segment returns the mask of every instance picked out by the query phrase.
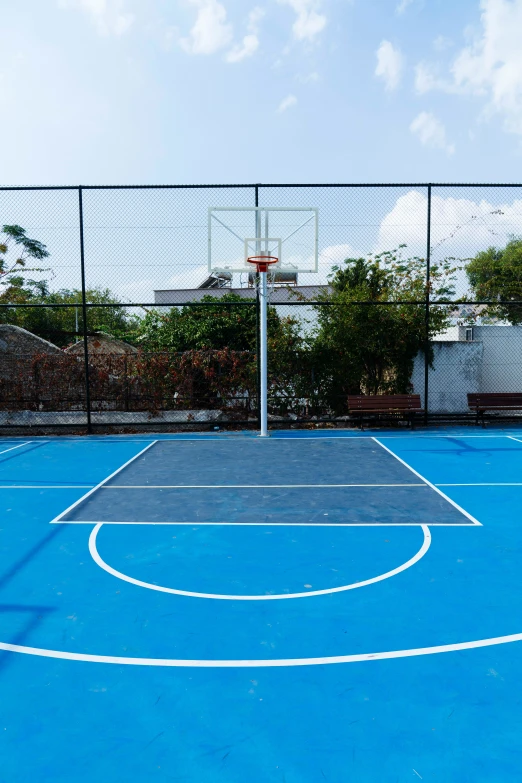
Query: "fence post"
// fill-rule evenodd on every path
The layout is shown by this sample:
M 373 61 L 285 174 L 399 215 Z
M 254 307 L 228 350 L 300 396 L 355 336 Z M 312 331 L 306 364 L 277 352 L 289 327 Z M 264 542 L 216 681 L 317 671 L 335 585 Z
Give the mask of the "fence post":
M 82 187 L 78 187 L 79 201 L 80 240 L 81 274 L 82 300 L 83 326 L 84 360 L 85 364 L 85 392 L 87 419 L 87 430 L 90 435 L 92 433 L 91 412 L 89 366 L 88 340 L 86 291 L 85 276 L 84 232 L 83 215 L 83 196 Z
M 429 388 L 429 370 L 430 340 L 429 336 L 430 320 L 431 257 L 431 207 L 432 185 L 428 183 L 427 218 L 427 239 L 426 262 L 426 293 L 425 316 L 425 347 L 424 352 L 425 356 L 424 365 L 424 423 L 428 424 L 428 413 L 429 406 L 428 402 Z
M 260 359 L 261 344 L 260 333 L 260 305 L 259 282 L 259 274 L 256 269 L 255 276 L 256 274 L 256 359 L 256 376 L 257 398 L 258 429 L 261 429 L 261 382 Z M 259 207 L 259 185 L 255 184 L 255 207 Z M 256 218 L 256 228 L 258 224 L 258 222 Z

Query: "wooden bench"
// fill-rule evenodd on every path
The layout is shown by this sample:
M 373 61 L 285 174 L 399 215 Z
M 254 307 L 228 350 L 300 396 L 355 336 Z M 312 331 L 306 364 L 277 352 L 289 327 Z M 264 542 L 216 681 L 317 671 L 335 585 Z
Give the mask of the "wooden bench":
M 522 411 L 522 393 L 513 393 L 468 393 L 467 397 L 468 401 L 468 407 L 476 413 L 476 423 L 481 422 L 485 427 L 485 414 L 489 411 Z
M 416 413 L 417 414 L 424 412 L 421 406 L 420 394 L 403 394 L 399 395 L 348 395 L 348 409 L 351 416 L 361 416 L 361 429 L 363 428 L 364 418 L 370 416 L 380 418 L 381 416 L 406 419 L 410 421 L 410 424 L 413 430 Z

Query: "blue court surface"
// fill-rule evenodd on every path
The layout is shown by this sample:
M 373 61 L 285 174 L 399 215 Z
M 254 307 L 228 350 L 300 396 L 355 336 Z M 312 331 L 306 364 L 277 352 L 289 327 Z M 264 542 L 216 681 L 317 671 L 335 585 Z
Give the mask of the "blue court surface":
M 55 783 L 182 781 L 189 783 L 396 783 L 418 780 L 470 783 L 522 781 L 522 431 L 466 428 L 415 433 L 279 432 L 265 440 L 251 434 L 21 438 L 0 440 L 1 567 L 0 572 L 0 783 L 51 781 Z

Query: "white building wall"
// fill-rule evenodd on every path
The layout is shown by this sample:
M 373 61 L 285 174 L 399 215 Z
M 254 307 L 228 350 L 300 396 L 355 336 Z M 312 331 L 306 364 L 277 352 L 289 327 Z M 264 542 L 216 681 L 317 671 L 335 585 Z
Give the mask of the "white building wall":
M 462 333 L 457 335 L 461 338 L 456 341 L 434 341 L 433 346 L 434 356 L 433 367 L 429 371 L 429 411 L 434 412 L 463 412 L 468 410 L 466 394 L 472 392 L 522 392 L 522 326 L 500 325 L 473 326 L 473 341 L 467 342 L 462 339 Z M 415 393 L 420 393 L 424 403 L 424 355 L 420 352 L 415 361 L 412 381 Z
M 429 411 L 433 413 L 458 413 L 468 411 L 467 394 L 480 391 L 481 377 L 483 358 L 483 346 L 481 342 L 444 342 L 438 341 L 433 346 L 433 365 L 429 370 L 428 382 L 429 386 Z M 424 353 L 419 353 L 415 359 L 412 380 L 414 392 L 419 393 L 424 407 Z
M 522 326 L 500 325 L 473 326 L 473 335 L 474 341 L 480 341 L 483 346 L 483 355 L 480 387 L 479 391 L 486 392 L 522 392 Z

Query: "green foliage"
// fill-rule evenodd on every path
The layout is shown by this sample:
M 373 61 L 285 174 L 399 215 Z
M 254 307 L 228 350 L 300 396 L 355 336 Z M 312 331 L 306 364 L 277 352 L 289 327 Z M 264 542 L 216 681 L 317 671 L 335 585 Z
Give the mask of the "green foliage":
M 12 278 L 10 287 L 0 295 L 0 301 L 21 304 L 35 304 L 72 305 L 68 307 L 34 307 L 0 308 L 0 323 L 7 323 L 19 326 L 62 347 L 67 346 L 83 334 L 83 313 L 81 303 L 82 299 L 81 290 L 62 290 L 50 292 L 46 282 L 26 281 Z M 129 315 L 124 305 L 107 289 L 94 288 L 86 291 L 87 301 L 94 304 L 109 304 L 115 306 L 99 308 L 89 307 L 87 314 L 88 333 L 103 331 L 123 340 L 132 337 L 139 321 L 136 316 Z
M 0 240 L 0 284 L 9 288 L 12 284 L 19 285 L 24 280 L 23 276 L 29 272 L 38 272 L 49 271 L 38 267 L 27 267 L 28 259 L 41 260 L 48 257 L 49 253 L 44 245 L 37 240 L 27 237 L 26 231 L 19 225 L 6 225 L 2 225 Z
M 174 351 L 223 349 L 227 348 L 234 351 L 256 351 L 256 309 L 254 305 L 245 306 L 245 299 L 236 294 L 228 293 L 219 298 L 208 295 L 203 297 L 204 306 L 187 306 L 180 308 L 172 308 L 166 313 L 154 309 L 147 313 L 140 324 L 136 339 L 138 345 L 148 351 Z M 283 344 L 297 340 L 297 331 L 293 319 L 281 319 L 274 308 L 270 307 L 268 311 L 268 332 L 270 345 Z M 243 306 L 234 307 L 226 305 L 239 303 Z
M 491 247 L 485 251 L 479 252 L 469 263 L 466 270 L 470 284 L 477 299 L 497 302 L 499 303 L 487 306 L 487 315 L 505 320 L 515 325 L 522 323 L 522 305 L 510 304 L 510 301 L 522 301 L 522 239 L 514 238 L 502 249 Z
M 336 267 L 330 279 L 331 292 L 325 295 L 324 304 L 315 306 L 318 318 L 318 326 L 312 346 L 316 371 L 316 393 L 324 405 L 339 413 L 345 408 L 347 394 L 408 393 L 411 389 L 411 377 L 415 355 L 426 348 L 426 339 L 443 330 L 449 324 L 449 308 L 443 306 L 432 309 L 427 333 L 424 304 L 413 304 L 423 301 L 426 296 L 425 261 L 417 257 L 404 259 L 400 249 L 367 258 L 346 259 L 342 266 Z M 431 297 L 445 298 L 453 294 L 454 267 L 448 261 L 432 269 Z

